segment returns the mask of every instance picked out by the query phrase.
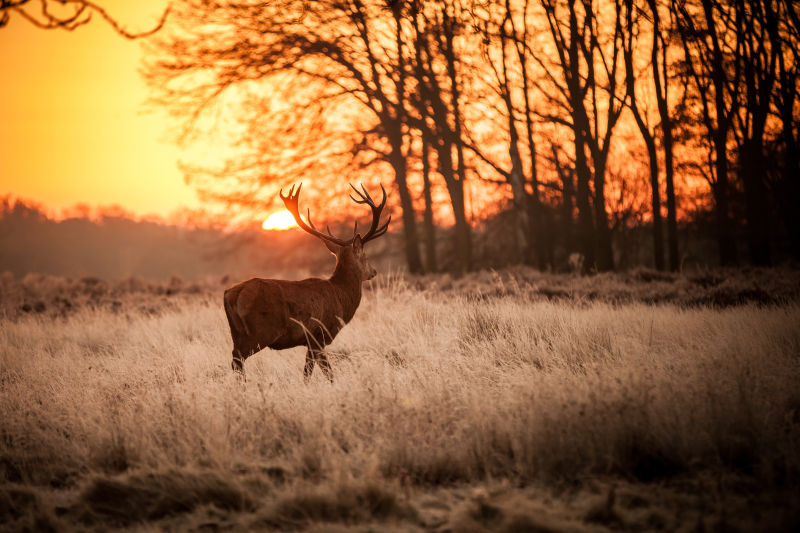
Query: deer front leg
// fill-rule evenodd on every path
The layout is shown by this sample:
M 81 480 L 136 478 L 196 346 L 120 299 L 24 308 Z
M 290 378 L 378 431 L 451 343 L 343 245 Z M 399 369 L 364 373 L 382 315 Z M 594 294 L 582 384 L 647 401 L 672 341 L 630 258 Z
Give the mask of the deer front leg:
M 311 375 L 314 369 L 315 359 L 311 349 L 309 348 L 307 351 L 305 364 L 304 369 L 304 380 L 307 382 Z
M 231 366 L 234 372 L 238 373 L 243 375 L 244 373 L 243 363 L 245 358 L 241 352 L 234 347 L 232 354 L 232 359 Z
M 315 363 L 318 363 L 323 373 L 329 381 L 333 382 L 332 368 L 324 352 L 319 350 L 313 350 L 309 348 L 307 351 L 306 360 L 304 370 L 304 377 L 307 383 L 313 371 Z
M 326 355 L 322 350 L 317 353 L 317 361 L 323 373 L 328 380 L 332 383 L 333 381 L 333 375 L 331 366 Z

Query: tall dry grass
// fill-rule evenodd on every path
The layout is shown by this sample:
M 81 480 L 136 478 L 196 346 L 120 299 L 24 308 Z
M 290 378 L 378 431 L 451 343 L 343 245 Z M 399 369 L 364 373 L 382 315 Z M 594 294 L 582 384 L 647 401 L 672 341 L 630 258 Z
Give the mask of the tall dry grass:
M 61 319 L 34 314 L 0 324 L 0 483 L 0 522 L 55 527 L 68 523 L 128 525 L 210 508 L 249 516 L 253 527 L 294 528 L 313 523 L 391 520 L 420 528 L 418 509 L 407 492 L 505 481 L 515 485 L 560 487 L 598 477 L 648 483 L 701 475 L 737 476 L 763 489 L 800 487 L 800 312 L 797 304 L 770 307 L 744 306 L 720 310 L 634 304 L 531 302 L 519 297 L 482 298 L 414 289 L 399 279 L 389 279 L 368 291 L 355 317 L 329 348 L 336 379 L 331 385 L 319 374 L 306 384 L 302 378 L 303 349 L 261 353 L 246 361 L 247 382 L 241 382 L 230 372 L 230 340 L 221 303 L 201 297 L 177 309 L 158 314 L 82 308 Z

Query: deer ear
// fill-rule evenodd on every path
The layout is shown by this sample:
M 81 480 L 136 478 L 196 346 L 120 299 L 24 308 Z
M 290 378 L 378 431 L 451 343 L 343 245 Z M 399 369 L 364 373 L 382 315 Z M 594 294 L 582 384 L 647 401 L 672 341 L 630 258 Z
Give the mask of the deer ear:
M 360 254 L 363 250 L 363 243 L 362 238 L 360 234 L 356 234 L 356 235 L 353 242 L 353 250 L 358 254 Z
M 319 239 L 323 242 L 326 247 L 332 254 L 337 255 L 341 248 L 340 246 L 325 239 Z

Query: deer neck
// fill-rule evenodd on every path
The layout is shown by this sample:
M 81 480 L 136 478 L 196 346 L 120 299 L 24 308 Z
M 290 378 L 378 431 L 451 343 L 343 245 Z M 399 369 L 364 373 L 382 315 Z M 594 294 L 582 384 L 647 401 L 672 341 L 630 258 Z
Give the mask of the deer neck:
M 343 317 L 347 322 L 352 317 L 360 302 L 362 291 L 362 285 L 361 272 L 351 251 L 346 251 L 338 256 L 334 272 L 330 279 L 331 284 L 338 289 L 345 312 L 347 316 Z

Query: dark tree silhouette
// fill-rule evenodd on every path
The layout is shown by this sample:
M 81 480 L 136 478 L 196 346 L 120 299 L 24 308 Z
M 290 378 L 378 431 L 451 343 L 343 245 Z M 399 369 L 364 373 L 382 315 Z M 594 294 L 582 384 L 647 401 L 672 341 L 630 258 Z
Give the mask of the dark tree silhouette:
M 421 135 L 421 154 L 423 186 L 424 208 L 423 226 L 424 230 L 425 268 L 427 272 L 437 272 L 438 266 L 436 247 L 436 233 L 433 212 L 433 204 L 431 184 L 431 169 L 430 160 L 431 156 L 428 135 Z
M 700 106 L 699 120 L 705 129 L 710 148 L 709 156 L 713 163 L 707 176 L 710 182 L 715 203 L 716 227 L 720 264 L 725 265 L 735 264 L 737 257 L 730 216 L 729 142 L 734 119 L 740 104 L 740 86 L 742 82 L 742 65 L 738 58 L 741 54 L 741 17 L 731 7 L 715 0 L 700 0 L 699 3 L 679 2 L 674 4 L 675 14 L 684 53 L 683 69 L 686 83 L 691 84 Z
M 575 168 L 578 180 L 576 197 L 579 214 L 579 231 L 585 268 L 596 268 L 601 271 L 614 269 L 614 262 L 605 193 L 606 171 L 613 133 L 622 112 L 626 98 L 626 85 L 618 80 L 624 69 L 621 54 L 622 22 L 618 5 L 609 31 L 606 23 L 601 23 L 594 5 L 590 2 L 583 2 L 579 7 L 575 0 L 569 0 L 564 7 L 567 11 L 566 16 L 554 0 L 541 0 L 544 7 L 550 32 L 557 51 L 560 78 L 550 75 L 553 84 L 564 100 L 561 105 L 568 113 L 568 117 L 553 115 L 544 117 L 567 126 L 573 131 L 575 151 Z
M 483 59 L 491 73 L 491 90 L 502 102 L 496 109 L 501 114 L 506 138 L 509 166 L 494 160 L 481 147 L 479 142 L 470 138 L 469 149 L 505 179 L 511 189 L 515 223 L 515 240 L 517 244 L 519 261 L 545 268 L 548 263 L 544 246 L 544 232 L 534 124 L 534 111 L 531 99 L 536 84 L 530 75 L 533 52 L 529 43 L 529 18 L 530 4 L 527 0 L 515 6 L 510 0 L 491 0 L 484 2 L 473 2 L 472 10 L 473 24 L 481 34 Z
M 800 123 L 796 109 L 800 101 L 800 6 L 791 0 L 781 0 L 778 5 L 778 27 L 769 26 L 772 46 L 778 48 L 778 85 L 774 97 L 775 113 L 781 121 L 779 140 L 783 154 L 783 163 L 775 189 L 778 204 L 790 241 L 792 254 L 795 259 L 800 259 L 800 212 L 797 208 L 800 203 Z
M 638 33 L 638 20 L 639 6 L 634 6 L 634 0 L 624 0 L 624 14 L 625 26 L 623 34 L 623 44 L 627 90 L 629 98 L 629 106 L 646 147 L 649 161 L 653 234 L 654 263 L 657 270 L 663 270 L 665 266 L 664 253 L 664 248 L 659 181 L 659 159 L 657 151 L 655 135 L 647 121 L 646 110 L 641 108 L 636 93 L 636 84 L 637 72 L 635 68 L 634 56 Z M 653 31 L 654 41 L 657 41 L 657 32 Z M 653 66 L 657 69 L 657 61 Z
M 777 75 L 777 54 L 782 50 L 778 40 L 777 2 L 770 0 L 755 0 L 747 4 L 735 3 L 734 8 L 741 23 L 737 28 L 740 32 L 741 45 L 739 58 L 744 81 L 744 100 L 738 111 L 734 124 L 739 154 L 738 168 L 744 190 L 748 232 L 748 241 L 751 263 L 758 265 L 767 265 L 771 263 L 768 195 L 766 176 L 765 134 Z
M 506 154 L 510 162 L 510 167 L 505 168 L 490 158 L 473 138 L 469 140 L 468 148 L 502 176 L 510 187 L 512 195 L 512 207 L 514 215 L 513 231 L 515 247 L 515 262 L 530 262 L 533 236 L 531 232 L 528 195 L 525 189 L 526 182 L 520 150 L 520 138 L 517 126 L 516 111 L 511 94 L 514 89 L 514 84 L 511 78 L 507 48 L 511 39 L 508 26 L 513 18 L 509 2 L 501 1 L 472 6 L 471 15 L 474 19 L 473 23 L 482 33 L 482 53 L 484 62 L 492 73 L 492 91 L 498 95 L 502 103 L 503 117 L 507 146 Z M 497 48 L 495 55 L 493 48 Z
M 141 32 L 130 32 L 115 19 L 99 4 L 85 0 L 0 0 L 0 29 L 9 24 L 11 13 L 15 13 L 35 26 L 41 29 L 59 29 L 67 31 L 72 31 L 89 23 L 92 19 L 93 14 L 98 15 L 113 28 L 116 33 L 128 39 L 136 39 L 152 35 L 162 28 L 170 11 L 169 7 L 165 10 L 157 24 L 151 29 Z
M 653 85 L 656 98 L 658 112 L 660 117 L 661 143 L 663 148 L 667 207 L 667 242 L 669 253 L 669 262 L 670 270 L 674 271 L 678 270 L 680 261 L 678 246 L 677 223 L 677 211 L 674 178 L 674 152 L 673 119 L 669 96 L 671 79 L 670 66 L 667 56 L 669 36 L 672 32 L 671 26 L 662 26 L 658 3 L 654 0 L 647 0 L 648 5 L 652 19 L 652 42 L 650 58 Z
M 385 161 L 391 166 L 401 205 L 406 258 L 410 271 L 418 272 L 422 270 L 416 226 L 415 212 L 407 182 L 407 161 L 405 128 L 407 91 L 403 33 L 400 24 L 400 4 L 366 4 L 357 0 L 346 2 L 323 1 L 310 3 L 289 0 L 267 4 L 251 4 L 231 2 L 208 3 L 194 0 L 184 0 L 174 11 L 179 30 L 159 36 L 145 72 L 159 103 L 165 104 L 184 120 L 189 131 L 208 106 L 219 101 L 224 93 L 257 83 L 290 99 L 303 92 L 307 97 L 300 110 L 313 108 L 321 112 L 321 103 L 329 104 L 326 121 L 353 113 L 352 104 L 372 118 L 370 123 L 360 125 L 360 139 L 351 142 L 349 149 L 338 148 L 339 155 L 352 154 L 342 169 L 355 168 L 357 155 L 365 149 L 375 154 L 370 163 Z M 287 165 L 287 157 L 298 167 L 310 167 L 297 161 L 319 159 L 319 152 L 286 149 L 271 160 L 272 168 L 256 182 L 259 186 L 284 184 L 285 176 L 275 165 Z M 252 124 L 261 118 L 252 102 L 243 104 L 244 121 Z M 256 158 L 253 165 L 242 168 L 240 184 L 248 191 L 254 182 L 246 177 L 262 159 Z M 335 140 L 324 138 L 325 127 L 305 131 L 324 144 Z M 237 200 L 237 191 L 228 190 L 216 196 L 221 200 Z M 284 121 L 298 114 L 296 109 L 284 109 Z M 393 42 L 384 37 L 388 30 L 395 38 Z M 295 128 L 294 133 L 302 138 L 302 132 Z M 308 90 L 310 86 L 318 87 L 318 92 Z M 211 173 L 219 178 L 224 173 Z
M 526 262 L 544 268 L 565 268 L 573 252 L 582 252 L 584 272 L 629 266 L 643 256 L 637 251 L 652 240 L 655 268 L 679 269 L 677 192 L 698 195 L 681 197 L 680 222 L 704 230 L 704 212 L 712 209 L 720 264 L 735 263 L 738 220 L 746 220 L 751 263 L 766 265 L 785 251 L 772 241 L 785 237 L 770 224 L 782 219 L 796 255 L 800 258 L 800 172 L 798 8 L 787 0 L 757 0 L 749 4 L 730 0 L 452 0 L 281 0 L 265 3 L 180 0 L 168 32 L 157 36 L 145 68 L 156 103 L 165 104 L 183 126 L 180 138 L 215 133 L 214 117 L 235 123 L 234 154 L 222 167 L 184 166 L 204 196 L 234 206 L 262 206 L 286 180 L 312 178 L 326 184 L 341 184 L 341 175 L 390 173 L 401 217 L 406 261 L 411 272 L 433 271 L 442 266 L 464 273 L 502 247 L 501 263 Z M 481 220 L 498 211 L 498 223 L 475 226 L 486 232 L 503 228 L 502 239 L 483 238 L 473 259 L 474 211 L 467 217 L 468 192 L 478 190 L 498 206 L 478 215 Z M 453 214 L 452 242 L 449 256 L 437 254 L 435 218 L 445 197 Z M 652 212 L 652 233 L 644 244 L 639 236 L 647 211 Z M 511 212 L 502 213 L 509 196 Z M 694 177 L 705 177 L 709 189 Z
M 455 221 L 455 245 L 459 272 L 463 273 L 471 270 L 472 258 L 471 228 L 466 219 L 464 185 L 467 177 L 464 156 L 463 118 L 461 112 L 461 90 L 459 80 L 459 53 L 455 47 L 455 36 L 463 27 L 460 18 L 466 15 L 455 2 L 433 3 L 429 6 L 421 2 L 412 1 L 410 10 L 415 42 L 414 69 L 417 79 L 416 117 L 412 122 L 428 140 L 437 154 L 438 170 L 444 181 L 449 194 Z

